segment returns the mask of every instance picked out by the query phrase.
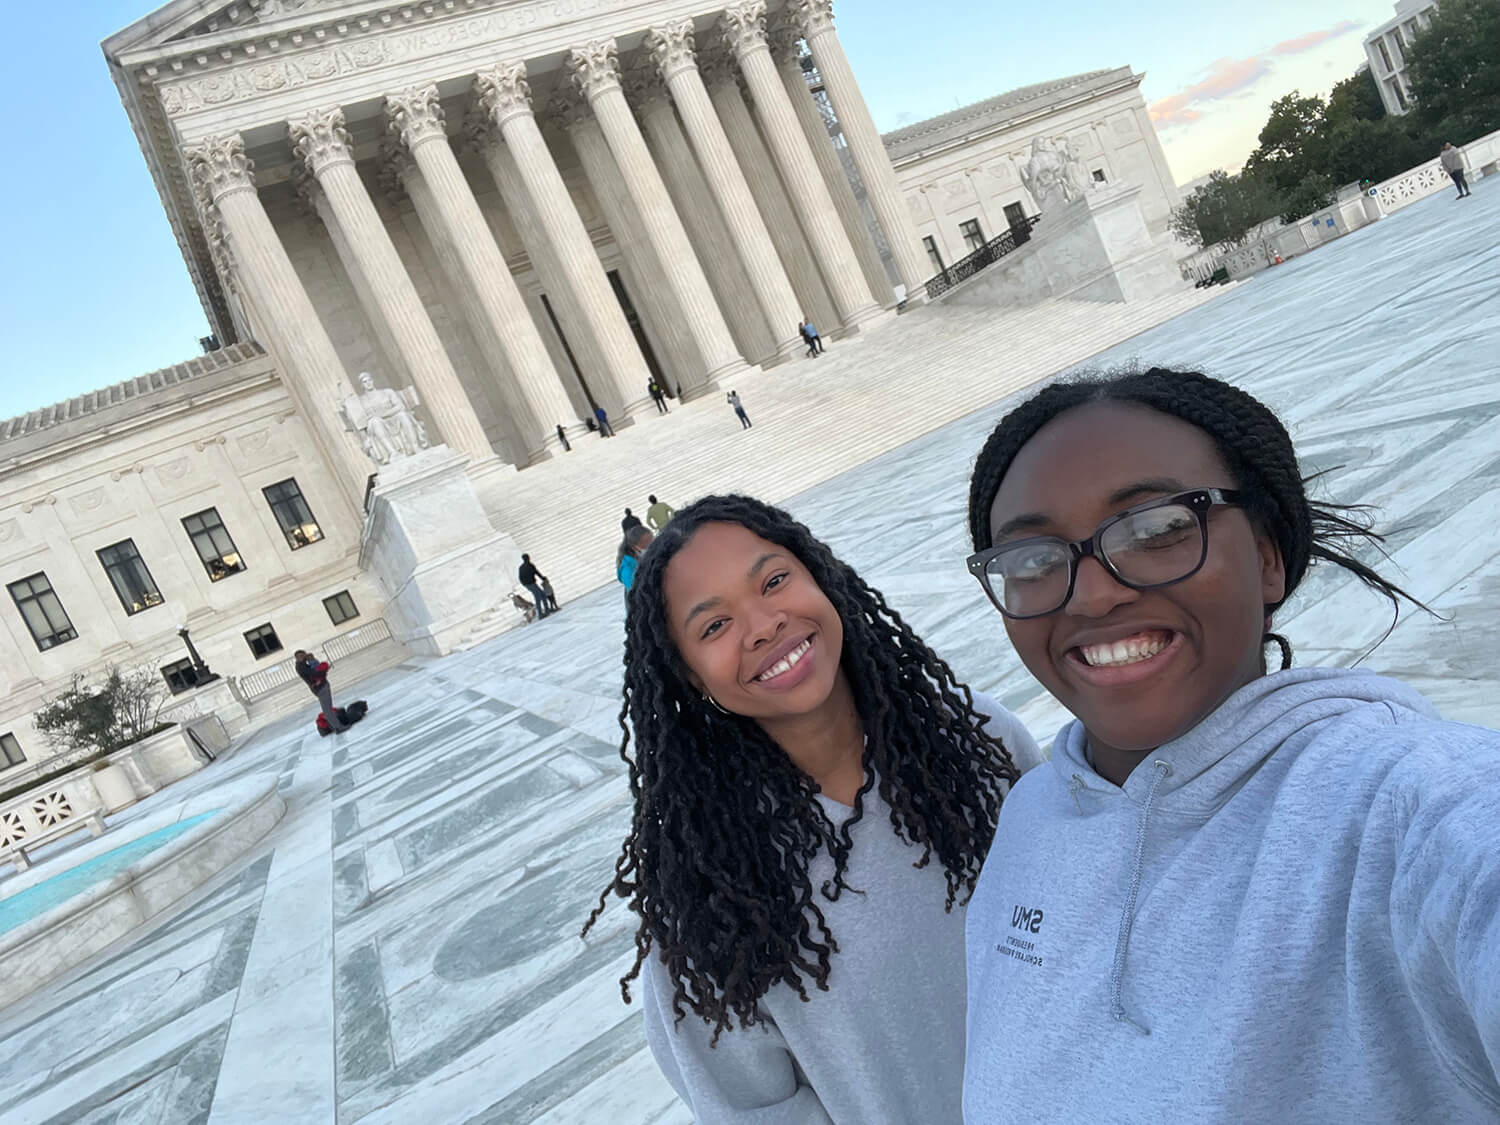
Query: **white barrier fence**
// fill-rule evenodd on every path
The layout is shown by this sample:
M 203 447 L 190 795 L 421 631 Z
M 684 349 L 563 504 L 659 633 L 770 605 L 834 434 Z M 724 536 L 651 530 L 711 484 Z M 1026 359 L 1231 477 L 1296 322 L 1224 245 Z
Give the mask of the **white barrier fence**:
M 1363 191 L 1355 183 L 1340 188 L 1335 203 L 1291 225 L 1273 219 L 1259 225 L 1238 245 L 1218 243 L 1179 260 L 1179 267 L 1185 279 L 1205 280 L 1223 267 L 1232 279 L 1239 279 L 1322 245 L 1452 186 L 1452 180 L 1437 157 Z M 1500 130 L 1475 140 L 1460 149 L 1469 180 L 1495 175 L 1500 158 Z

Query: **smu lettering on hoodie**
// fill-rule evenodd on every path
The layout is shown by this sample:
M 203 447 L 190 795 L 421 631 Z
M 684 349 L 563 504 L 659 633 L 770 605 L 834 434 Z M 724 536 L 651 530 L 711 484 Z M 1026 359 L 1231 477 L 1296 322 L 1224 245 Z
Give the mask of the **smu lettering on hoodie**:
M 1421 695 L 1397 682 L 1366 673 L 1312 668 L 1276 673 L 1246 686 L 1185 736 L 1156 750 L 1117 788 L 1089 767 L 1081 723 L 1060 731 L 1049 764 L 1024 778 L 1006 801 L 994 845 L 967 916 L 969 1007 L 964 1110 L 973 1125 L 1055 1122 L 1496 1122 L 1500 1112 L 1500 732 L 1439 720 Z
M 818 900 L 837 943 L 827 992 L 808 984 L 806 1003 L 786 984 L 772 987 L 757 1004 L 760 1022 L 746 1029 L 733 1024 L 711 1048 L 711 1027 L 684 1005 L 685 1017 L 679 1022 L 673 1011 L 673 983 L 654 950 L 642 967 L 642 994 L 647 1041 L 664 1074 L 703 1125 L 945 1125 L 960 1122 L 964 1044 L 964 906 L 945 912 L 946 878 L 936 858 L 920 869 L 914 866 L 921 850 L 895 836 L 889 808 L 874 789 L 865 796 L 864 817 L 850 829 L 852 845 L 846 879 L 851 888 L 834 901 Z M 1043 761 L 1038 746 L 1014 715 L 976 691 L 975 709 L 989 718 L 985 729 L 1003 741 L 1022 773 Z M 833 877 L 833 862 L 825 851 L 808 866 L 813 888 Z M 853 810 L 819 794 L 818 799 L 836 825 L 847 819 Z

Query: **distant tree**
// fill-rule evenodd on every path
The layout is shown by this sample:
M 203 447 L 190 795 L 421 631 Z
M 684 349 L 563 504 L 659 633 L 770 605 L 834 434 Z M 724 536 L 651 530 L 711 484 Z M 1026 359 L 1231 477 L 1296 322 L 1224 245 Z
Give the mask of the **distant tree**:
M 1244 173 L 1266 182 L 1280 193 L 1290 191 L 1310 175 L 1325 170 L 1327 154 L 1327 104 L 1321 96 L 1303 97 L 1297 89 L 1272 103 L 1269 117 L 1258 138 L 1259 144 L 1246 161 Z
M 1203 247 L 1223 242 L 1235 245 L 1242 243 L 1253 228 L 1278 213 L 1278 198 L 1261 179 L 1243 174 L 1231 175 L 1221 170 L 1211 173 L 1207 182 L 1194 191 L 1172 215 L 1170 225 L 1173 233 L 1185 241 Z
M 68 688 L 33 714 L 33 724 L 58 751 L 89 751 L 109 753 L 154 732 L 159 727 L 159 714 L 165 698 L 165 690 L 160 680 L 146 667 L 126 671 L 112 665 L 107 668 L 99 688 L 90 688 L 82 674 L 75 674 Z
M 1436 148 L 1421 124 L 1406 117 L 1387 116 L 1376 120 L 1350 119 L 1340 121 L 1330 127 L 1327 157 L 1327 174 L 1336 184 L 1386 180 L 1432 158 Z
M 1376 80 L 1367 65 L 1361 65 L 1351 77 L 1342 80 L 1333 87 L 1326 105 L 1325 120 L 1328 127 L 1333 128 L 1345 122 L 1360 121 L 1379 121 L 1387 116 Z
M 1325 173 L 1312 173 L 1281 198 L 1281 220 L 1285 223 L 1292 224 L 1318 211 L 1332 203 L 1337 193 L 1337 184 Z
M 1407 74 L 1415 104 L 1415 114 L 1433 134 L 1459 146 L 1500 128 L 1500 0 L 1447 0 L 1432 14 L 1430 27 L 1420 31 L 1406 51 Z

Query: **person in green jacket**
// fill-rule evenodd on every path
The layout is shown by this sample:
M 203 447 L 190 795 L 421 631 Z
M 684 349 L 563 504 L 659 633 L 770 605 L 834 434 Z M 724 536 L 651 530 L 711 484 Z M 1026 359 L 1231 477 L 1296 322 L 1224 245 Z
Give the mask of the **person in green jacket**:
M 649 506 L 646 515 L 646 522 L 655 532 L 663 529 L 674 514 L 674 509 L 664 501 L 659 501 L 655 495 L 649 495 L 648 500 Z

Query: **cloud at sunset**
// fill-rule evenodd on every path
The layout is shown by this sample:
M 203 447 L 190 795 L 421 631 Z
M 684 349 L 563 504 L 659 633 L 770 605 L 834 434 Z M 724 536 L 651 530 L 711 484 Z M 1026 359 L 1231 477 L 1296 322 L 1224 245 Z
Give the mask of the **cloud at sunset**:
M 1358 29 L 1360 25 L 1351 20 L 1343 20 L 1333 26 L 1308 32 L 1279 42 L 1263 53 L 1240 59 L 1220 58 L 1212 64 L 1205 79 L 1154 102 L 1149 107 L 1150 118 L 1160 130 L 1189 124 L 1202 118 L 1204 106 L 1250 89 L 1270 73 L 1276 60 L 1306 52 Z

